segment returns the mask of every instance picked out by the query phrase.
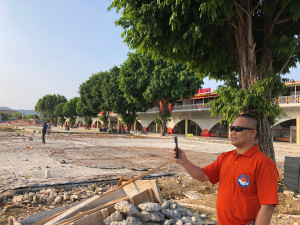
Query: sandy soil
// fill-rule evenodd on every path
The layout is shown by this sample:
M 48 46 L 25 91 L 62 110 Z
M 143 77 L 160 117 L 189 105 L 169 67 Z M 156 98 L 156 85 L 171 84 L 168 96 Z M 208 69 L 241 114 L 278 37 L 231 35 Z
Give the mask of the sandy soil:
M 41 144 L 41 135 L 38 133 L 33 134 L 25 131 L 12 132 L 6 129 L 0 129 L 0 193 L 5 190 L 44 184 L 65 183 L 77 181 L 118 179 L 122 176 L 133 177 L 138 175 L 165 162 L 171 161 L 168 165 L 162 168 L 158 173 L 166 173 L 182 177 L 188 177 L 185 171 L 179 166 L 172 163 L 172 149 L 174 145 L 173 137 L 169 136 L 163 138 L 156 135 L 97 134 L 81 134 L 81 130 L 73 129 L 79 133 L 71 134 L 66 132 L 62 133 L 52 133 L 46 136 L 46 144 Z M 221 152 L 232 150 L 234 147 L 225 139 L 200 139 L 202 138 L 187 139 L 183 136 L 179 136 L 179 147 L 186 151 L 187 155 L 195 163 L 201 166 L 207 165 L 214 161 Z M 193 190 L 204 191 L 211 195 L 200 204 L 213 208 L 215 207 L 216 194 L 216 186 L 213 187 L 208 184 L 195 184 L 190 182 L 177 187 L 169 184 L 169 187 L 175 187 L 173 190 L 166 188 L 164 193 L 165 197 L 172 198 L 181 198 L 184 191 Z M 300 157 L 300 146 L 289 143 L 274 143 L 277 164 L 278 168 L 282 168 L 285 156 Z M 46 169 L 51 170 L 51 177 L 46 179 L 45 174 Z M 211 217 L 215 216 L 215 212 L 207 212 Z M 300 205 L 298 200 L 299 210 L 290 214 L 300 213 Z M 58 128 L 53 131 L 62 131 L 62 129 Z M 282 197 L 281 201 L 285 202 L 286 198 Z M 278 223 L 274 222 L 274 224 L 290 224 L 288 223 Z M 162 179 L 161 184 L 166 186 Z M 283 212 L 279 211 L 276 216 Z M 170 180 L 166 182 L 171 184 Z

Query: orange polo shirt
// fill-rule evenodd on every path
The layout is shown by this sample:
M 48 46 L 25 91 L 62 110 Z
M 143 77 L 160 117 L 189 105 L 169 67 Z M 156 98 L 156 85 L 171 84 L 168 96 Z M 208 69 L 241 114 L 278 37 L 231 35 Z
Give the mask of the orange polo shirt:
M 257 145 L 256 145 L 243 154 L 237 154 L 237 151 L 235 150 L 221 154 L 216 161 L 203 169 L 213 185 L 219 181 L 219 186 L 217 203 L 218 225 L 245 225 L 255 221 L 260 205 L 274 204 L 275 205 L 279 204 L 278 197 L 278 179 L 279 175 L 275 163 L 270 158 L 260 151 Z

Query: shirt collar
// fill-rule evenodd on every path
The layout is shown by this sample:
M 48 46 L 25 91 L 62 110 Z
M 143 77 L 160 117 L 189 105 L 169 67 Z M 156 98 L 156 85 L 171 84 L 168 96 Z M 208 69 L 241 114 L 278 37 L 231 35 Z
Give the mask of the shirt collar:
M 260 151 L 258 146 L 256 143 L 252 148 L 248 149 L 244 154 L 238 154 L 240 155 L 248 157 L 251 157 L 255 152 Z M 235 154 L 237 155 L 237 150 L 235 150 L 234 153 Z

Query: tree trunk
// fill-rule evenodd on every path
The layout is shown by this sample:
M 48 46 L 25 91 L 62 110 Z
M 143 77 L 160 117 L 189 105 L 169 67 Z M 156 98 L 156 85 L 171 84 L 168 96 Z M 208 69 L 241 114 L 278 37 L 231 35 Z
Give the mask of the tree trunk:
M 247 90 L 259 79 L 265 78 L 269 76 L 268 72 L 271 67 L 272 69 L 272 54 L 273 50 L 272 41 L 272 18 L 274 10 L 273 6 L 274 2 L 271 0 L 269 2 L 270 14 L 265 18 L 264 29 L 264 33 L 263 50 L 260 66 L 259 76 L 257 75 L 256 66 L 257 68 L 255 50 L 256 45 L 253 38 L 252 15 L 251 11 L 253 7 L 252 5 L 252 1 L 237 0 L 235 6 L 237 13 L 237 27 L 235 30 L 235 34 L 237 49 L 238 63 L 237 63 L 239 75 L 239 86 Z M 264 113 L 258 114 L 259 126 L 260 126 L 258 143 L 260 150 L 268 156 L 275 162 L 275 158 L 270 121 Z M 271 93 L 266 93 L 266 97 L 270 98 Z M 249 109 L 245 109 L 246 112 Z
M 167 131 L 167 122 L 168 106 L 168 101 L 164 99 L 161 102 L 161 122 L 162 126 L 161 135 L 164 136 L 166 135 Z
M 128 122 L 126 123 L 127 127 L 127 131 L 131 131 L 130 130 L 133 124 L 133 122 Z
M 108 111 L 102 111 L 103 122 L 105 127 L 108 127 L 108 123 L 109 113 Z
M 262 152 L 263 152 L 268 156 L 276 163 L 274 149 L 272 137 L 271 123 L 270 122 L 266 115 L 264 113 L 260 113 L 258 116 L 259 123 L 258 142 L 259 147 Z
M 235 29 L 235 36 L 237 48 L 238 62 L 239 79 L 241 88 L 248 89 L 256 82 L 256 64 L 255 45 L 253 37 L 252 19 L 252 15 L 249 13 L 245 13 L 241 8 L 250 13 L 251 7 L 251 1 L 238 0 L 237 3 L 236 9 L 238 13 L 237 22 L 237 29 Z

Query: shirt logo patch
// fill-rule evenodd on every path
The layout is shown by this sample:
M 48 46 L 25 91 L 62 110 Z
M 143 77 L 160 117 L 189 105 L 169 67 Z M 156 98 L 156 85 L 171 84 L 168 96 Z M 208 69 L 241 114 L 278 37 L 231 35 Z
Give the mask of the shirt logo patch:
M 238 180 L 238 185 L 241 187 L 245 188 L 249 186 L 250 184 L 250 179 L 245 175 L 243 174 L 239 176 L 237 182 Z

